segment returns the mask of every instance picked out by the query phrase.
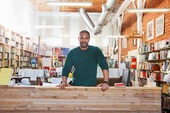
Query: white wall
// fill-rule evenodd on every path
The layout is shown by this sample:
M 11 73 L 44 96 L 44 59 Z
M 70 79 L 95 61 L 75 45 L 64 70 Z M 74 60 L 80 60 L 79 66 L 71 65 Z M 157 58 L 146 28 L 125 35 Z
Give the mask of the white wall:
M 29 0 L 0 0 L 0 25 L 2 25 L 9 29 L 14 31 L 22 35 L 24 35 L 32 37 L 37 36 L 41 36 L 41 39 L 47 38 L 46 39 L 50 40 L 51 36 L 53 38 L 61 38 L 63 39 L 62 46 L 64 47 L 68 47 L 72 48 L 70 45 L 70 39 L 71 37 L 76 38 L 78 38 L 79 31 L 84 29 L 89 30 L 86 24 L 82 18 L 79 13 L 75 14 L 65 13 L 64 17 L 63 14 L 58 12 L 54 12 L 54 14 L 49 14 L 41 12 L 42 13 L 37 13 L 37 12 L 32 5 Z M 91 35 L 92 38 L 95 38 L 95 44 L 105 50 L 107 45 L 103 45 L 105 46 L 104 48 L 102 44 L 103 40 L 101 39 L 105 38 L 106 35 L 111 33 L 112 31 L 111 26 L 110 28 L 108 25 L 103 27 L 102 32 L 103 30 L 102 34 L 96 35 L 98 36 Z M 60 29 L 40 30 L 35 29 L 35 25 L 38 25 L 36 24 L 56 25 L 65 25 L 64 29 Z M 100 15 L 100 13 L 88 13 L 95 25 Z M 61 35 L 72 35 L 68 37 L 61 37 Z
M 34 27 L 35 21 L 35 12 L 27 0 L 0 0 L 0 24 L 11 30 L 15 31 L 15 32 L 29 36 L 35 36 L 36 34 Z
M 138 53 L 137 49 L 129 51 L 128 52 L 128 56 L 132 56 L 137 57 Z
M 131 58 L 132 56 L 137 57 L 138 53 L 137 49 L 129 51 L 128 50 L 127 61 L 131 61 Z
M 120 78 L 120 70 L 117 68 L 109 68 L 109 78 Z M 101 68 L 99 66 L 97 69 L 97 78 L 103 78 L 103 74 Z
M 79 13 L 61 13 L 57 12 L 49 13 L 42 12 L 38 14 L 40 15 L 38 22 L 39 24 L 43 24 L 43 21 L 47 21 L 44 23 L 47 25 L 60 25 L 64 26 L 64 29 L 54 29 L 49 31 L 49 30 L 44 31 L 44 30 L 39 29 L 42 40 L 46 40 L 48 37 L 48 39 L 53 38 L 62 38 L 63 40 L 62 45 L 63 43 L 63 47 L 67 47 L 72 48 L 74 47 L 70 45 L 70 42 L 71 38 L 75 38 L 78 39 L 79 32 L 84 29 L 89 30 L 86 24 L 82 18 Z M 103 31 L 102 34 L 96 35 L 91 34 L 91 38 L 95 39 L 95 45 L 100 47 L 103 48 L 103 46 L 106 48 L 108 44 L 103 45 L 102 42 L 103 44 L 103 38 L 107 38 L 105 36 L 109 33 L 111 33 L 112 29 L 112 28 L 108 26 L 104 26 L 102 30 Z M 90 18 L 95 25 L 100 15 L 100 13 L 88 13 Z M 60 36 L 63 35 L 70 35 L 66 37 L 64 37 Z M 54 16 L 55 14 L 55 18 Z M 109 43 L 109 40 L 108 41 Z

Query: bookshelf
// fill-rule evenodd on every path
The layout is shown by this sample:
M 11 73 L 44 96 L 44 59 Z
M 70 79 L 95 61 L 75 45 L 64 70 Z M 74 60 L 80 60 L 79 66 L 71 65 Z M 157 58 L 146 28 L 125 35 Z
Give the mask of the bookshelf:
M 9 59 L 10 55 L 10 50 L 9 45 L 4 45 L 4 66 L 5 68 L 9 68 L 10 66 L 9 67 L 10 63 L 10 57 Z
M 25 50 L 23 50 L 23 55 L 22 68 L 31 68 L 30 61 L 30 57 L 32 57 L 32 52 Z
M 0 67 L 3 68 L 13 68 L 14 70 L 14 74 L 16 73 L 19 67 L 19 65 L 20 57 L 19 59 L 20 51 L 19 53 L 20 47 L 20 35 L 15 33 L 15 32 L 9 30 L 4 28 L 3 31 L 1 28 L 0 31 L 0 35 L 1 33 L 0 38 L 1 36 L 0 41 Z
M 144 43 L 139 49 L 141 50 L 139 50 L 142 57 L 142 61 L 140 62 L 139 63 L 140 77 L 143 78 L 147 78 L 152 75 L 155 76 L 156 81 L 163 81 L 164 77 L 165 74 L 169 73 L 170 69 L 170 43 L 170 39 L 166 39 L 166 40 L 159 41 L 154 43 Z
M 3 57 L 4 54 L 3 53 L 4 48 L 3 50 L 3 44 L 0 44 L 0 68 L 4 67 L 3 66 L 4 55 Z
M 41 60 L 41 58 L 45 56 L 44 51 L 45 51 L 44 47 L 47 48 L 47 44 L 45 47 L 44 44 L 40 44 L 40 40 L 39 39 L 38 44 L 32 41 L 35 40 L 29 37 L 25 37 L 20 34 L 17 33 L 8 29 L 3 26 L 0 25 L 0 69 L 3 68 L 12 68 L 13 70 L 13 75 L 17 75 L 18 70 L 21 69 L 26 69 L 31 68 L 36 69 L 40 69 L 42 68 L 41 63 L 39 63 Z M 35 58 L 38 64 L 32 66 L 30 62 L 30 60 L 31 58 Z M 41 45 L 41 49 L 40 47 Z
M 4 60 L 4 27 L 2 26 L 0 26 L 0 68 L 4 67 L 3 66 Z
M 23 69 L 21 68 L 23 68 L 24 56 L 24 49 L 23 51 L 24 47 L 24 37 L 20 36 L 19 41 L 20 42 L 19 45 L 19 68 Z
M 139 49 L 139 54 L 141 54 L 142 58 L 141 56 L 142 61 L 140 62 L 139 63 L 139 69 L 140 77 L 138 78 L 145 80 L 151 76 L 153 76 L 157 85 L 158 86 L 162 87 L 162 91 L 161 100 L 162 100 L 161 105 L 162 112 L 168 112 L 170 111 L 170 107 L 168 106 L 169 102 L 168 100 L 170 97 L 169 93 L 165 93 L 164 90 L 165 85 L 170 83 L 170 78 L 169 80 L 170 72 L 170 39 L 166 39 L 153 43 L 143 43 L 143 44 Z M 167 88 L 166 88 L 167 90 L 169 89 Z

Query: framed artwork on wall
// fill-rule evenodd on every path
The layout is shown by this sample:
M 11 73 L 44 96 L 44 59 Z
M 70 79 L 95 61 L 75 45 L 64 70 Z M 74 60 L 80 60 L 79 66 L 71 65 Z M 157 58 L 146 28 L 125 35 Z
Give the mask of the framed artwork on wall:
M 157 37 L 164 34 L 164 14 L 160 16 L 156 19 L 156 35 Z
M 136 46 L 137 44 L 137 39 L 135 37 L 133 40 L 133 46 Z
M 150 40 L 154 38 L 154 20 L 151 20 L 151 21 L 147 23 L 147 40 Z

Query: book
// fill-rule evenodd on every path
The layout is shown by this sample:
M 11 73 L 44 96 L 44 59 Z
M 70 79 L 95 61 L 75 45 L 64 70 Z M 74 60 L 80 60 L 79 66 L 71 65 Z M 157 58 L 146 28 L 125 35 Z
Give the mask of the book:
M 117 87 L 124 87 L 126 86 L 122 83 L 115 83 L 114 86 Z

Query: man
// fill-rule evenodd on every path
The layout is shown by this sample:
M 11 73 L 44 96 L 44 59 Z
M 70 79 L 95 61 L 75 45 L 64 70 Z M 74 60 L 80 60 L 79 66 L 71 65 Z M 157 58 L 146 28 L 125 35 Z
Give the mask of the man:
M 108 65 L 104 57 L 104 56 L 99 48 L 94 46 L 91 46 L 88 44 L 90 39 L 90 34 L 88 31 L 84 30 L 79 33 L 79 40 L 80 46 L 71 50 L 68 55 L 64 66 L 62 72 L 62 83 L 60 84 L 60 88 L 63 89 L 67 86 L 70 86 L 67 82 L 68 75 L 70 71 L 74 68 L 72 84 L 71 85 L 74 86 L 96 86 L 97 77 L 97 64 L 98 66 L 98 63 L 101 68 L 103 73 L 104 79 L 103 83 L 102 83 L 97 86 L 100 86 L 102 91 L 104 91 L 108 89 L 109 87 L 109 76 Z

